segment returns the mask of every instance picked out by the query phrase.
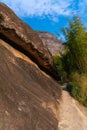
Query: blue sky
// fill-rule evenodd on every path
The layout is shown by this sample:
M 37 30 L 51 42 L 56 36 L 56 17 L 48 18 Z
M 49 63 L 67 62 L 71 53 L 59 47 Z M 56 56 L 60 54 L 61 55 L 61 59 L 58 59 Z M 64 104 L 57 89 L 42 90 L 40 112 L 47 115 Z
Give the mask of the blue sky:
M 59 33 L 61 38 L 63 38 L 63 36 L 61 32 L 61 28 L 68 26 L 68 19 L 72 19 L 72 15 L 75 14 L 81 16 L 83 24 L 84 23 L 86 27 L 87 25 L 87 19 L 86 21 L 87 15 L 87 0 L 0 0 L 0 2 L 2 2 L 6 4 L 11 8 L 12 8 L 17 15 L 24 21 L 28 24 L 35 30 L 40 30 L 52 33 L 53 34 Z

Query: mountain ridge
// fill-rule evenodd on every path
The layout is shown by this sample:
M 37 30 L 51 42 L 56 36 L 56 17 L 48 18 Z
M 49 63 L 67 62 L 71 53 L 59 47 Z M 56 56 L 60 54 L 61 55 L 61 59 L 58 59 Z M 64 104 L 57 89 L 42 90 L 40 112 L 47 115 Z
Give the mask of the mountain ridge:
M 41 31 L 37 31 L 37 33 L 41 39 L 43 43 L 48 49 L 52 55 L 53 56 L 57 55 L 59 56 L 65 51 L 65 47 L 62 42 L 62 41 L 57 39 L 54 35 L 48 32 Z

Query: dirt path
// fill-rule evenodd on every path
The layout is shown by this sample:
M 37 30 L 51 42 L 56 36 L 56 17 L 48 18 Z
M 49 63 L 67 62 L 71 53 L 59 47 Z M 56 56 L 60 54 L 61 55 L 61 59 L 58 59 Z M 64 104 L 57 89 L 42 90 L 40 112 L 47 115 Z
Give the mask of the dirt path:
M 68 92 L 63 90 L 62 95 L 62 101 L 60 103 L 60 113 L 59 126 L 59 130 L 87 130 L 87 108 L 86 108 L 81 105 L 75 100 L 70 96 Z

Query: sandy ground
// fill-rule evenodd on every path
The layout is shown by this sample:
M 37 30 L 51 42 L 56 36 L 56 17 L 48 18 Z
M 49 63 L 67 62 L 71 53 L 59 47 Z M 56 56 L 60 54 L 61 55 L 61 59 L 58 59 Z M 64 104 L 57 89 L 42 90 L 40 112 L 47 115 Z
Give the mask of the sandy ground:
M 87 130 L 87 108 L 86 108 L 78 103 L 76 100 L 71 97 L 67 91 L 63 90 L 62 95 L 62 101 L 60 101 L 60 109 L 59 124 L 59 129 L 57 130 Z

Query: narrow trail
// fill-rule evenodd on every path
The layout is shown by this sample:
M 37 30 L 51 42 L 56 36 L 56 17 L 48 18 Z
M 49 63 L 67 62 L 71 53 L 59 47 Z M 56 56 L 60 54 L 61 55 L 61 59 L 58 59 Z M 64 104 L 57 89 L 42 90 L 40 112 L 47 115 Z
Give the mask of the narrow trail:
M 80 116 L 81 116 L 86 120 L 87 120 L 87 116 L 80 110 L 76 104 L 76 101 L 73 99 L 72 101 L 74 106 L 77 110 Z
M 68 92 L 63 90 L 62 93 L 62 101 L 60 101 L 60 108 L 59 123 L 59 130 L 87 130 L 87 108 L 86 108 L 78 103 L 77 101 L 70 96 Z

